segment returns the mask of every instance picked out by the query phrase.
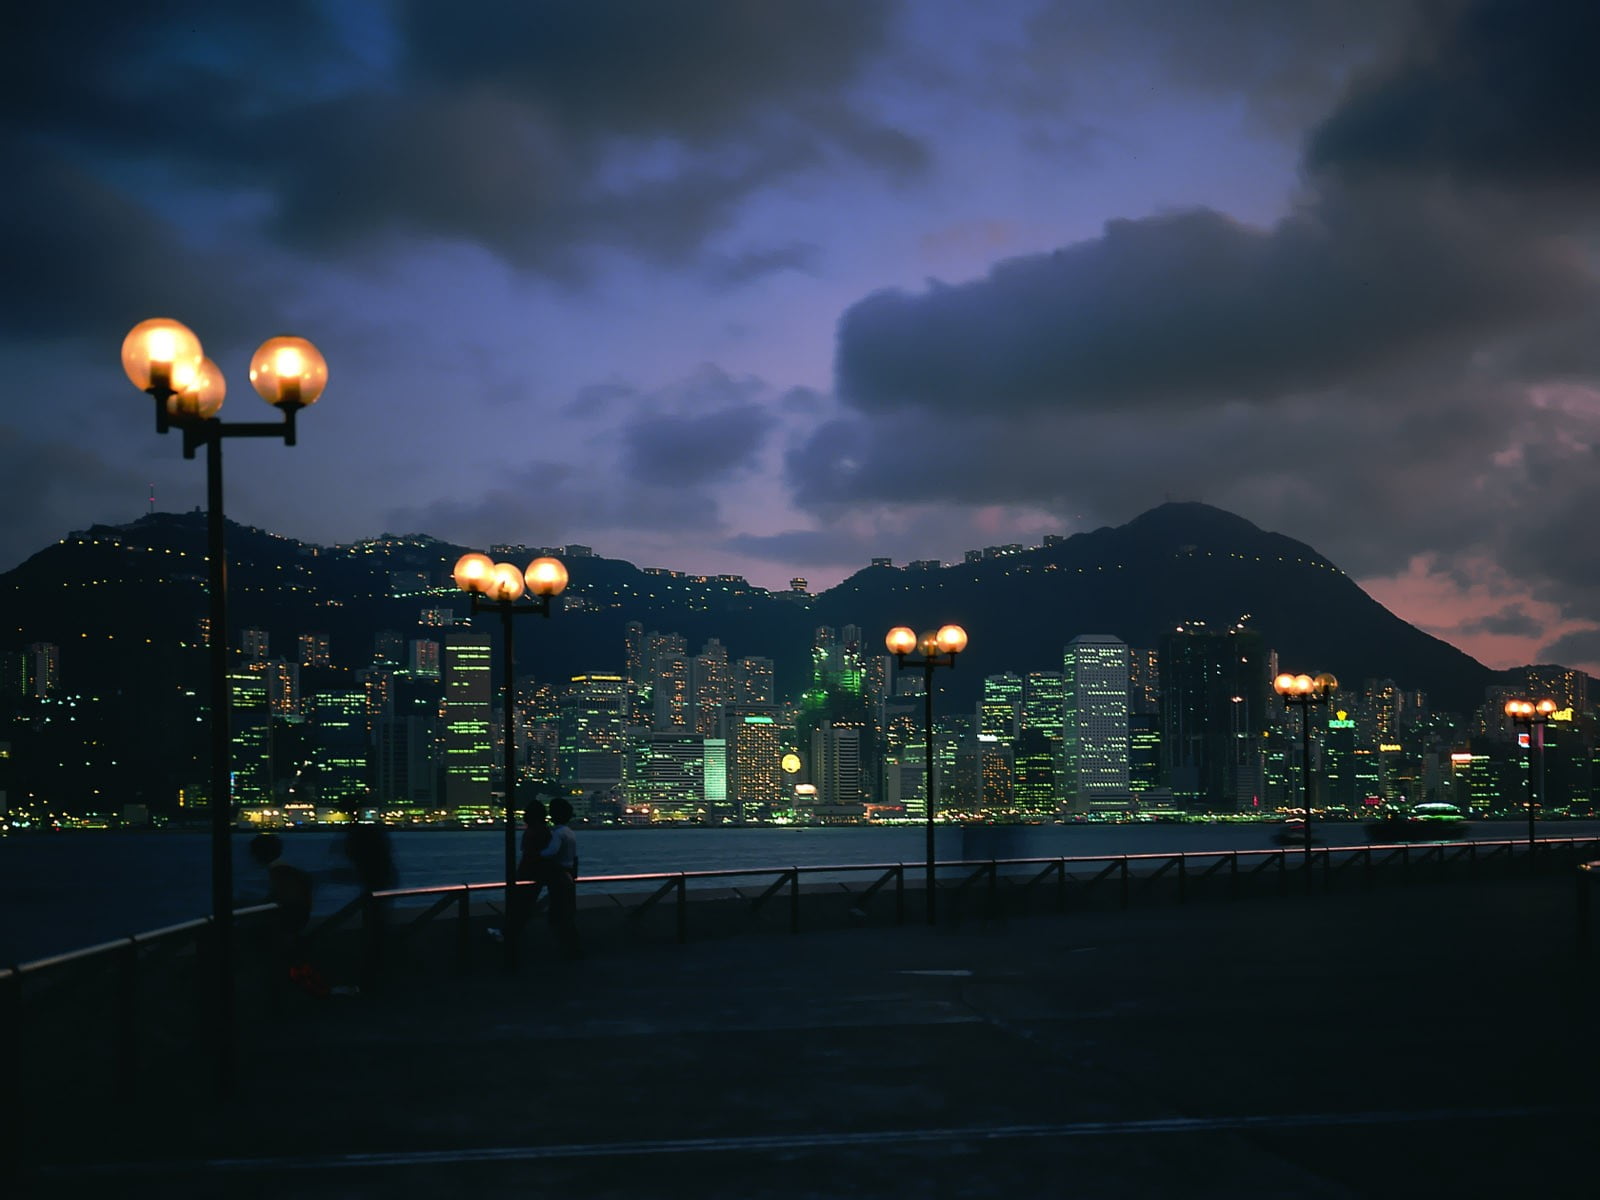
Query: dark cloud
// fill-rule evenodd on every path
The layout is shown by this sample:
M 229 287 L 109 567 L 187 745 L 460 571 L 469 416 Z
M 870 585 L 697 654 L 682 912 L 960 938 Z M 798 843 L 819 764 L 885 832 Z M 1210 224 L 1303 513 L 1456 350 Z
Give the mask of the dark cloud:
M 307 2 L 289 8 L 181 3 L 107 7 L 94 39 L 84 39 L 78 6 L 30 6 L 17 54 L 28 108 L 10 110 L 0 141 L 11 152 L 24 145 L 69 160 L 127 195 L 157 179 L 171 189 L 251 196 L 271 235 L 320 254 L 376 249 L 403 234 L 481 244 L 519 266 L 569 279 L 586 270 L 585 251 L 606 245 L 672 263 L 690 258 L 750 193 L 837 155 L 902 180 L 927 162 L 921 143 L 866 116 L 846 97 L 850 87 L 883 44 L 891 6 L 837 1 L 799 6 L 701 0 L 667 6 L 644 0 L 598 0 L 583 4 L 481 3 L 466 11 L 434 3 L 402 4 L 393 27 L 381 6 L 356 15 Z
M 821 102 L 852 82 L 865 57 L 883 47 L 891 6 L 874 0 L 812 0 L 805 5 L 751 4 L 744 0 L 688 0 L 666 5 L 647 0 L 589 0 L 574 4 L 494 0 L 473 4 L 470 13 L 429 0 L 406 0 L 400 22 L 408 73 L 451 90 L 488 88 L 516 98 L 562 126 L 596 136 L 676 137 L 696 141 L 714 140 L 745 128 L 752 115 L 766 109 Z
M 53 158 L 20 144 L 10 158 L 11 169 L 27 183 L 0 191 L 0 271 L 14 286 L 1 339 L 54 339 L 81 335 L 100 345 L 117 345 L 130 327 L 149 316 L 164 315 L 193 322 L 203 315 L 206 335 L 234 336 L 241 330 L 262 272 L 250 263 L 231 260 L 185 245 L 171 225 L 154 211 L 66 161 Z
M 1465 622 L 1458 627 L 1457 632 L 1466 635 L 1484 634 L 1525 637 L 1537 637 L 1544 627 L 1542 622 L 1531 614 L 1520 604 L 1511 604 L 1494 613 Z
M 663 414 L 644 416 L 623 427 L 621 469 L 631 478 L 646 485 L 695 486 L 725 480 L 754 466 L 777 420 L 768 409 L 755 403 L 687 416 Z
M 817 528 L 784 530 L 769 534 L 740 533 L 725 539 L 722 546 L 744 557 L 819 569 L 842 568 L 852 571 L 867 566 L 872 558 L 883 557 L 899 562 L 948 554 L 951 543 L 964 543 L 968 548 L 994 544 L 1000 536 L 995 530 L 1003 528 L 1007 539 L 1028 523 L 1039 524 L 1039 514 L 1022 511 L 999 513 L 991 510 L 981 515 L 941 501 L 918 505 L 903 505 L 865 510 L 842 506 Z
M 27 437 L 10 426 L 0 425 L 0 508 L 12 516 L 0 528 L 0 563 L 9 566 L 26 558 L 71 529 L 88 527 L 108 511 L 132 515 L 136 499 L 144 494 L 147 477 L 111 463 L 80 446 L 63 441 L 40 441 Z
M 821 247 L 813 243 L 793 242 L 786 245 L 745 251 L 737 254 L 710 256 L 707 268 L 712 280 L 721 285 L 731 287 L 741 286 L 770 274 L 786 270 L 814 273 L 822 255 Z
M 1440 173 L 1471 182 L 1593 187 L 1600 179 L 1600 73 L 1594 69 L 1594 48 L 1600 44 L 1600 6 L 1589 0 L 1492 0 L 1465 5 L 1433 6 L 1430 22 L 1398 62 L 1371 73 L 1308 140 L 1307 163 L 1314 170 L 1336 170 L 1350 175 Z
M 389 510 L 383 518 L 384 528 L 423 532 L 469 544 L 520 542 L 527 544 L 557 544 L 573 538 L 575 532 L 629 530 L 649 533 L 720 529 L 721 523 L 714 497 L 695 488 L 652 484 L 617 477 L 588 463 L 534 462 L 525 464 L 514 477 L 486 490 L 475 490 L 470 498 L 445 497 Z
M 1577 664 L 1589 664 L 1600 663 L 1600 627 L 1573 631 L 1565 634 L 1543 647 L 1538 654 L 1538 661 L 1542 663 Z
M 1338 192 L 1263 231 L 1205 210 L 1109 223 L 1102 236 L 1055 252 L 1005 260 L 980 281 L 952 286 L 935 283 L 922 293 L 880 292 L 856 304 L 841 318 L 836 363 L 840 393 L 854 408 L 875 413 L 908 406 L 953 412 L 1000 407 L 1014 412 L 1259 399 L 1338 384 L 1481 332 L 1525 326 L 1570 313 L 1594 297 L 1593 281 L 1564 247 L 1496 226 L 1442 198 Z
M 1148 80 L 1159 77 L 1163 85 L 1234 98 L 1271 128 L 1297 131 L 1326 112 L 1356 67 L 1383 57 L 1414 23 L 1417 5 L 1406 0 L 1220 0 L 1120 0 L 1114 4 L 1067 0 L 1047 0 L 1029 21 L 1022 51 L 996 55 L 994 91 L 1013 100 L 1019 109 L 1057 120 L 1087 96 L 1110 99 L 1119 106 L 1141 104 L 1153 93 Z

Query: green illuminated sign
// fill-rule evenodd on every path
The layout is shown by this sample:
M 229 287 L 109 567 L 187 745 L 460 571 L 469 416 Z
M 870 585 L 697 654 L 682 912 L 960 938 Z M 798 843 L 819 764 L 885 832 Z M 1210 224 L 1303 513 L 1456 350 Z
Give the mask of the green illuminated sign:
M 1355 720 L 1345 719 L 1330 719 L 1327 726 L 1331 729 L 1354 729 L 1356 724 Z

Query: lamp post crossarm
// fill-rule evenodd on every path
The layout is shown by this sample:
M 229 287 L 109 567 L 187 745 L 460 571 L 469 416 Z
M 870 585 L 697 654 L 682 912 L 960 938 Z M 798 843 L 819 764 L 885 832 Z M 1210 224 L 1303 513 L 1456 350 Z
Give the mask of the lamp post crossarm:
M 498 601 L 485 599 L 475 592 L 469 595 L 471 606 L 470 610 L 473 615 L 491 613 L 503 616 L 521 616 L 537 614 L 548 619 L 551 613 L 550 596 L 537 597 L 530 603 L 519 603 L 508 601 Z
M 185 458 L 193 458 L 198 448 L 229 437 L 256 438 L 279 438 L 288 446 L 296 446 L 296 406 L 283 405 L 284 419 L 280 422 L 225 422 L 215 417 L 193 422 L 171 421 L 170 425 L 177 425 L 183 432 Z

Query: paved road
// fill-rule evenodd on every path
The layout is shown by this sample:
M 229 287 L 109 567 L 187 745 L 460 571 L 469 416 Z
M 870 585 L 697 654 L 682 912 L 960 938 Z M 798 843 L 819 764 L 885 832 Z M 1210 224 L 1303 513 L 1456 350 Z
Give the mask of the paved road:
M 1432 886 L 956 924 L 737 936 L 690 944 L 602 945 L 585 961 L 459 979 L 434 974 L 376 994 L 301 1003 L 251 1026 L 244 1094 L 225 1107 L 197 1098 L 178 1071 L 133 1108 L 85 1096 L 67 1120 L 36 1121 L 22 1190 L 44 1195 L 395 1197 L 502 1195 L 757 1197 L 1066 1195 L 1184 1197 L 1591 1194 L 1600 1172 L 1596 1143 L 1600 970 L 1574 954 L 1571 882 L 1564 879 Z

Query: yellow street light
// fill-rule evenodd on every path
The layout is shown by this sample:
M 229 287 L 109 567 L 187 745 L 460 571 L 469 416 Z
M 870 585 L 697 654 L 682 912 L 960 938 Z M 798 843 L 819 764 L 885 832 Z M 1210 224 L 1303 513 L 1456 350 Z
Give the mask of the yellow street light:
M 296 444 L 296 411 L 319 397 L 327 381 L 327 364 L 316 347 L 301 337 L 278 337 L 265 342 L 253 358 L 249 374 L 262 395 L 281 409 L 281 423 L 224 422 L 217 417 L 226 396 L 226 380 L 190 327 L 167 317 L 141 321 L 124 336 L 120 361 L 129 380 L 154 400 L 157 432 L 164 433 L 176 425 L 182 432 L 184 458 L 192 458 L 202 445 L 206 449 L 207 473 L 211 724 L 212 939 L 216 994 L 215 1028 L 218 1045 L 214 1061 L 217 1089 L 224 1096 L 232 1091 L 234 1062 L 232 822 L 231 755 L 227 644 L 226 522 L 223 508 L 222 443 L 228 437 L 276 438 L 291 446 Z
M 505 889 L 508 911 L 516 888 L 516 777 L 514 617 L 531 613 L 549 617 L 552 599 L 563 592 L 568 582 L 568 570 L 557 558 L 544 556 L 535 559 L 524 569 L 507 562 L 496 563 L 486 555 L 474 552 L 462 555 L 454 566 L 453 577 L 457 587 L 471 597 L 471 613 L 497 612 L 502 621 L 502 701 L 504 716 Z M 517 958 L 517 939 L 508 933 L 504 940 L 507 969 L 514 969 Z M 531 593 L 532 603 L 515 603 L 527 593 Z
M 925 881 L 927 922 L 932 926 L 936 921 L 935 794 L 932 683 L 934 669 L 940 666 L 954 667 L 957 656 L 968 645 L 968 635 L 960 625 L 947 624 L 937 629 L 917 634 L 908 626 L 895 626 L 885 636 L 885 644 L 890 653 L 894 654 L 900 667 L 922 668 L 925 676 L 924 700 L 926 853 L 926 876 Z M 920 652 L 921 658 L 909 657 L 914 650 Z

